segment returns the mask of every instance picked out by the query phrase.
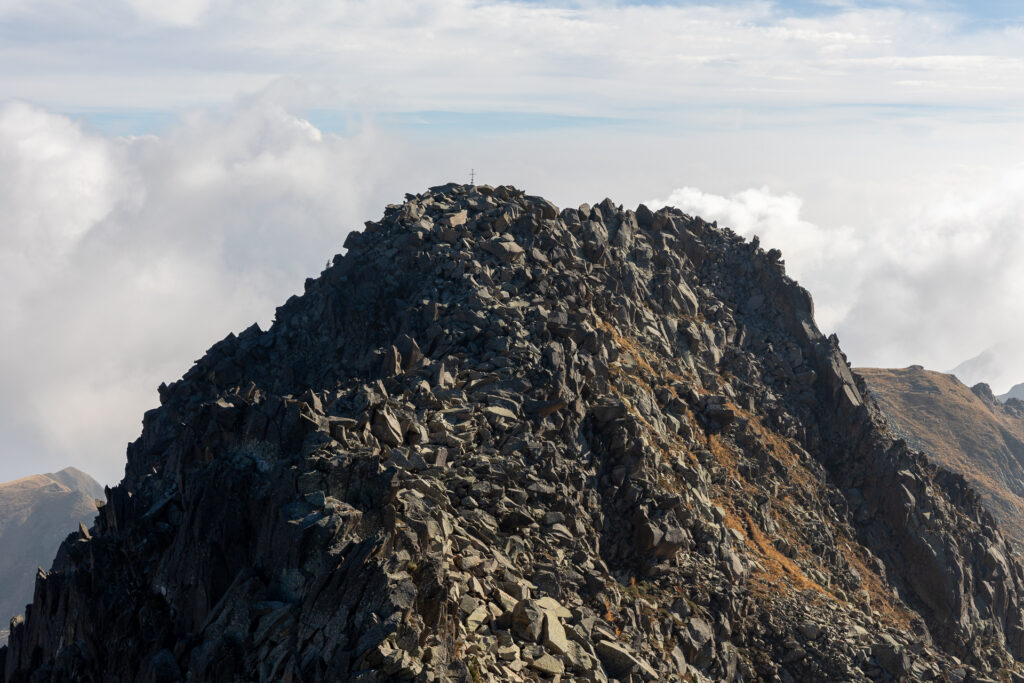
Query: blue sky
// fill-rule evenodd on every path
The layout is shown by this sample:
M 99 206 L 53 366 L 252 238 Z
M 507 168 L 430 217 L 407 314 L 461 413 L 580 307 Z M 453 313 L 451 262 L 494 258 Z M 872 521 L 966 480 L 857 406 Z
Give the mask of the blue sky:
M 178 378 L 211 343 L 256 321 L 269 325 L 274 309 L 341 248 L 345 234 L 409 192 L 477 173 L 482 182 L 515 184 L 565 206 L 611 198 L 626 205 L 669 202 L 783 249 L 789 271 L 811 290 L 822 329 L 836 331 L 854 364 L 948 369 L 989 348 L 998 350 L 982 375 L 999 391 L 1024 378 L 1024 361 L 1004 351 L 1024 342 L 1024 28 L 1018 3 L 920 2 L 537 2 L 312 0 L 302 3 L 220 0 L 0 0 L 0 292 L 0 334 L 9 350 L 0 360 L 0 480 L 74 464 L 110 483 L 120 478 L 125 444 L 136 436 L 142 411 L 156 404 L 156 385 Z

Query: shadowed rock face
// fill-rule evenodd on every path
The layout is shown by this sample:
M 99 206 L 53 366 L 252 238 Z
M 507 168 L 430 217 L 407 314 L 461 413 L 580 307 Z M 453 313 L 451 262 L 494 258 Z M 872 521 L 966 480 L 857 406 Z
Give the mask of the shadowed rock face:
M 1022 651 L 1021 568 L 971 488 L 894 438 L 832 339 L 823 338 L 814 324 L 810 296 L 785 275 L 780 255 L 679 211 L 624 210 L 611 202 L 565 210 L 514 189 L 448 185 L 412 196 L 345 240 L 348 253 L 279 309 L 271 330 L 250 329 L 217 343 L 178 383 L 160 389 L 162 406 L 145 414 L 143 434 L 129 449 L 125 481 L 111 490 L 94 528 L 66 541 L 52 571 L 38 579 L 32 608 L 1 656 L 7 681 L 92 680 L 517 680 L 558 676 L 588 680 L 957 680 L 1007 674 Z
M 103 496 L 103 488 L 88 475 L 74 468 L 68 468 L 59 472 L 28 477 L 0 485 L 0 618 L 5 626 L 10 618 L 21 613 L 32 597 L 34 581 L 39 567 L 49 567 L 61 542 L 81 524 L 91 525 L 96 515 L 96 499 Z M 7 632 L 5 628 L 0 634 L 6 640 Z
M 981 384 L 969 389 L 953 375 L 924 370 L 920 365 L 901 369 L 857 368 L 856 373 L 863 377 L 896 434 L 903 438 L 913 447 L 927 452 L 936 462 L 961 475 L 981 494 L 986 505 L 1012 540 L 1024 544 L 1024 404 L 1014 398 L 1003 404 L 996 399 L 987 385 Z

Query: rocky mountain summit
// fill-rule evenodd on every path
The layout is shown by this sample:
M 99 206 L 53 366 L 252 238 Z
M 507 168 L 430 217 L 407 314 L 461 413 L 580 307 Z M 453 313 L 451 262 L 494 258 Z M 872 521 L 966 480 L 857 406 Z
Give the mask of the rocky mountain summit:
M 1008 536 L 1018 544 L 1017 555 L 1024 546 L 1024 403 L 1012 397 L 1003 404 L 984 383 L 968 388 L 952 375 L 927 370 L 919 365 L 901 369 L 857 368 L 856 373 L 863 377 L 894 432 L 913 447 L 924 451 L 939 464 L 962 475 L 981 495 L 987 508 L 991 510 Z
M 94 527 L 65 542 L 51 572 L 38 576 L 33 603 L 0 655 L 6 681 L 509 681 L 538 680 L 701 681 L 1024 680 L 1015 670 L 1024 651 L 1023 574 L 998 528 L 967 483 L 894 437 L 836 345 L 815 327 L 810 296 L 786 275 L 779 253 L 676 210 L 625 210 L 611 201 L 565 209 L 510 187 L 447 185 L 408 198 L 344 242 L 348 252 L 279 309 L 271 330 L 250 329 L 216 343 L 179 382 L 160 388 L 161 407 L 145 413 L 142 436 L 129 447 L 125 479 L 110 491 Z
M 35 578 L 39 567 L 49 567 L 61 542 L 81 524 L 92 524 L 97 512 L 97 499 L 103 497 L 103 488 L 88 475 L 74 468 L 67 468 L 58 472 L 31 476 L 0 484 L 0 588 L 0 615 L 6 624 L 8 619 L 21 612 L 27 602 L 31 600 Z M 2 629 L 0 635 L 5 641 L 9 632 Z

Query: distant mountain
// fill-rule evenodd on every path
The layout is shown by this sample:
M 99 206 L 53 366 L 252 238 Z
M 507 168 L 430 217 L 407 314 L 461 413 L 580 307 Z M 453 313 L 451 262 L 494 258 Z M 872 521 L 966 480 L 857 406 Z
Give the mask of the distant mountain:
M 949 374 L 953 374 L 967 386 L 973 386 L 979 383 L 987 383 L 998 392 L 1006 391 L 1007 388 L 1024 378 L 1024 357 L 1019 352 L 1024 339 L 1004 341 L 996 344 L 949 370 Z
M 957 377 L 966 385 L 973 385 L 983 381 L 990 381 L 994 374 L 998 371 L 999 359 L 998 355 L 994 349 L 988 349 L 971 358 L 962 362 L 948 372 Z
M 1011 398 L 1024 401 L 1024 383 L 1020 383 L 1014 385 L 1007 393 L 996 396 L 1000 401 L 1005 403 Z
M 88 475 L 74 468 L 68 468 L 58 472 L 31 476 L 0 484 L 0 596 L 0 637 L 6 640 L 8 620 L 23 611 L 25 606 L 32 598 L 34 582 L 38 567 L 50 568 L 60 544 L 70 532 L 74 532 L 80 522 L 90 527 L 96 514 L 96 499 L 103 497 L 103 487 Z
M 855 371 L 864 379 L 894 431 L 913 447 L 927 452 L 940 464 L 964 476 L 981 494 L 988 508 L 997 518 L 1006 534 L 1024 546 L 1024 404 L 1014 399 L 1005 405 L 1000 403 L 986 384 L 978 384 L 969 389 L 956 376 L 927 370 L 916 365 L 902 369 L 859 368 Z
M 73 467 L 69 467 L 55 473 L 49 473 L 43 476 L 48 477 L 74 491 L 80 491 L 89 494 L 92 498 L 102 500 L 104 497 L 104 490 L 102 485 L 86 473 Z

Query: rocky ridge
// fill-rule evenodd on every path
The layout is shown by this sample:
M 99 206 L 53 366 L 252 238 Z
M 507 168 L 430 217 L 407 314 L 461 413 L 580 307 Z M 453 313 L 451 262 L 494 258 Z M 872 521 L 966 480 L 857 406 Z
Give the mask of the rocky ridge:
M 51 572 L 38 576 L 33 603 L 0 656 L 6 681 L 619 680 L 623 681 L 1024 680 L 1015 670 L 1024 649 L 1021 571 L 993 520 L 968 484 L 895 438 L 833 339 L 816 330 L 810 296 L 785 275 L 781 254 L 674 209 L 628 211 L 610 201 L 564 210 L 510 187 L 446 185 L 412 196 L 346 239 L 347 253 L 278 310 L 271 330 L 249 329 L 215 344 L 180 381 L 160 389 L 161 407 L 145 413 L 142 436 L 129 447 L 125 479 L 110 491 L 95 525 L 64 544 Z

